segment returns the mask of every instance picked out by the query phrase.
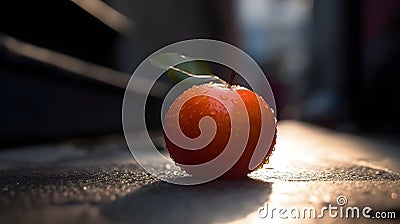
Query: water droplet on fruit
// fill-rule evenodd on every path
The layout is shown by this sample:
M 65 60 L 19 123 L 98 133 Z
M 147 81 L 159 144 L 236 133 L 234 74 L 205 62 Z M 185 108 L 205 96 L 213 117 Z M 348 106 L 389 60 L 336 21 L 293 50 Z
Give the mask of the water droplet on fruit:
M 197 101 L 193 104 L 198 105 L 199 105 L 200 101 Z
M 220 98 L 224 100 L 228 99 L 229 98 L 225 95 L 220 95 Z
M 236 104 L 239 102 L 235 99 L 230 100 L 232 101 L 232 103 L 236 105 Z
M 209 113 L 212 115 L 216 115 L 218 113 L 214 110 Z

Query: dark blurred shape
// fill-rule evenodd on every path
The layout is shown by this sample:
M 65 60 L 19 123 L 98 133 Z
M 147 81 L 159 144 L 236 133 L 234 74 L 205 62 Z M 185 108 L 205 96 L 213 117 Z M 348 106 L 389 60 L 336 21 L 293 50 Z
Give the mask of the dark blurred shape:
M 133 23 L 130 19 L 111 7 L 102 1 L 96 0 L 70 0 L 79 6 L 87 12 L 95 17 L 106 25 L 113 29 L 121 34 L 128 34 L 132 31 Z
M 23 42 L 11 37 L 0 33 L 0 43 L 2 47 L 4 47 L 5 52 L 4 56 L 6 60 L 12 58 L 27 58 L 27 59 L 55 67 L 65 71 L 73 73 L 120 88 L 124 89 L 129 81 L 130 76 L 126 73 L 119 72 L 109 68 L 91 63 L 63 54 Z
M 361 72 L 355 70 L 361 65 L 355 61 L 360 59 L 360 48 L 356 42 L 359 38 L 360 34 L 359 28 L 359 10 L 355 3 L 348 1 L 316 1 L 314 5 L 313 32 L 312 40 L 313 42 L 312 72 L 308 75 L 307 90 L 307 96 L 302 111 L 302 119 L 329 127 L 335 128 L 346 120 L 349 121 L 350 108 L 357 100 L 353 94 L 358 92 L 358 80 Z M 347 88 L 354 84 L 353 89 Z M 351 4 L 353 6 L 350 11 Z M 349 17 L 354 14 L 354 17 Z
M 0 118 L 0 137 L 1 147 L 12 145 L 38 142 L 76 136 L 87 136 L 107 133 L 111 131 L 120 132 L 121 108 L 123 89 L 99 82 L 77 74 L 65 69 L 30 58 L 9 50 L 4 45 L 0 45 L 0 68 L 1 73 L 0 84 L 0 101 L 1 105 Z
M 397 88 L 399 82 L 400 64 L 400 46 L 399 42 L 400 32 L 400 1 L 379 1 L 375 0 L 361 1 L 343 1 L 315 1 L 314 14 L 314 44 L 313 73 L 309 80 L 308 96 L 303 113 L 303 119 L 329 127 L 346 131 L 358 131 L 385 134 L 400 134 L 400 112 L 396 102 L 399 96 Z
M 53 1 L 49 0 L 37 1 L 25 1 L 17 0 L 13 1 L 2 2 L 0 9 L 0 31 L 11 36 L 26 42 L 79 58 L 98 64 L 109 66 L 113 65 L 112 55 L 113 47 L 113 42 L 118 34 L 113 30 L 82 9 L 71 1 Z
M 131 35 L 127 36 L 118 36 L 115 45 L 115 59 L 117 68 L 122 71 L 132 73 L 136 68 L 144 59 L 155 51 L 170 44 L 180 41 L 197 38 L 206 38 L 229 41 L 235 37 L 229 33 L 234 18 L 228 14 L 232 11 L 233 3 L 230 1 L 224 1 L 204 0 L 200 1 L 192 0 L 183 1 L 179 0 L 171 0 L 167 1 L 151 0 L 144 1 L 140 0 L 114 0 L 108 2 L 114 7 L 133 20 L 135 25 Z
M 395 0 L 384 1 L 368 0 L 363 3 L 362 12 L 363 24 L 362 41 L 361 39 L 363 49 L 362 68 L 363 79 L 361 83 L 362 89 L 362 98 L 363 96 L 362 107 L 363 111 L 369 111 L 369 113 L 363 113 L 360 111 L 359 115 L 361 116 L 360 125 L 363 129 L 371 132 L 400 134 L 400 108 L 398 105 L 400 77 L 400 2 Z
M 107 133 L 111 131 L 121 131 L 120 119 L 123 90 L 85 78 L 80 77 L 68 70 L 55 66 L 47 64 L 11 51 L 2 45 L 0 51 L 0 102 L 1 106 L 0 119 L 0 147 L 80 136 L 88 136 Z M 0 18 L 0 31 L 4 33 L 1 40 L 9 35 L 32 44 L 83 59 L 87 61 L 112 67 L 112 45 L 117 33 L 69 1 L 46 1 L 37 2 L 27 1 L 14 1 L 2 3 Z

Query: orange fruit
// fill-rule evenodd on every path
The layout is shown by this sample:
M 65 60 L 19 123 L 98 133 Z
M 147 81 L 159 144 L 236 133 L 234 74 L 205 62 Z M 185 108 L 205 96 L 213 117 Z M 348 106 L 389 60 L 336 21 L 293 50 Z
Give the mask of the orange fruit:
M 199 126 L 199 122 L 205 116 L 211 116 L 215 122 L 217 127 L 215 136 L 209 144 L 202 148 L 197 150 L 189 150 L 179 147 L 164 134 L 165 143 L 171 157 L 177 164 L 191 165 L 202 164 L 212 160 L 222 153 L 228 143 L 231 133 L 231 122 L 236 122 L 238 122 L 239 128 L 249 124 L 249 134 L 244 151 L 238 160 L 222 177 L 242 177 L 259 167 L 268 160 L 274 148 L 276 137 L 276 122 L 273 111 L 263 99 L 255 93 L 245 88 L 238 86 L 228 86 L 220 84 L 209 83 L 198 86 L 194 86 L 183 93 L 173 102 L 166 115 L 164 124 L 171 126 L 172 116 L 179 116 L 179 127 L 183 134 L 192 139 L 197 138 L 201 133 Z M 271 145 L 263 145 L 267 150 L 257 167 L 249 168 L 250 161 L 253 155 L 260 137 L 261 127 L 261 111 L 262 109 L 266 117 L 263 124 L 264 132 L 272 138 Z M 249 120 L 248 124 L 240 115 L 232 117 L 232 113 L 239 113 L 236 107 L 239 103 L 238 94 L 246 107 Z M 236 121 L 231 121 L 230 118 L 238 120 Z M 224 107 L 224 102 L 228 107 Z

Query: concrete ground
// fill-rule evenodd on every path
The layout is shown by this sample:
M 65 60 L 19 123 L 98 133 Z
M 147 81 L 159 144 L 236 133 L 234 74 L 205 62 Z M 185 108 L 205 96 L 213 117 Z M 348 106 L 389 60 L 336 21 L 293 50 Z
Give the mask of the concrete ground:
M 196 186 L 177 186 L 160 181 L 145 172 L 134 160 L 125 144 L 122 136 L 109 136 L 88 140 L 75 140 L 62 143 L 24 147 L 0 152 L 0 223 L 281 223 L 374 223 L 378 221 L 386 223 L 400 223 L 400 149 L 399 144 L 378 141 L 330 131 L 307 124 L 293 121 L 281 121 L 278 126 L 278 136 L 276 148 L 268 165 L 249 175 L 249 178 L 233 180 L 219 180 Z M 362 209 L 370 207 L 369 220 L 362 215 Z M 352 211 L 348 209 L 359 209 L 360 218 L 351 217 Z M 332 214 L 323 208 L 337 207 Z M 395 218 L 377 219 L 383 216 L 389 217 L 395 214 Z M 308 209 L 315 209 L 317 217 Z M 155 161 L 155 166 L 163 166 Z M 333 218 L 336 210 L 337 217 Z M 286 212 L 279 211 L 286 208 Z

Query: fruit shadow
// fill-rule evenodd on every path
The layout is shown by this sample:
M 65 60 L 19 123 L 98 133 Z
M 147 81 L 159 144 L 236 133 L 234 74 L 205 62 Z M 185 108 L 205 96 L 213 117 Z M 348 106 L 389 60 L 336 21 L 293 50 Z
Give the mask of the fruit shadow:
M 251 213 L 258 210 L 268 200 L 272 190 L 272 184 L 248 178 L 243 179 L 229 180 L 217 180 L 204 184 L 192 186 L 183 186 L 175 185 L 163 182 L 157 182 L 141 188 L 135 192 L 102 207 L 101 211 L 105 217 L 112 221 L 127 223 L 209 223 L 233 221 L 242 218 Z

